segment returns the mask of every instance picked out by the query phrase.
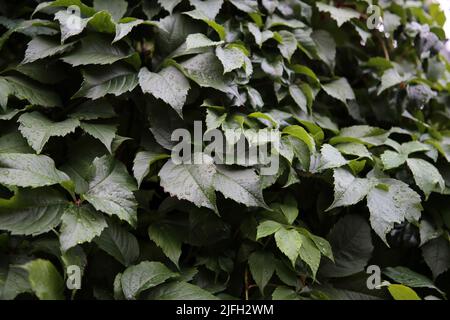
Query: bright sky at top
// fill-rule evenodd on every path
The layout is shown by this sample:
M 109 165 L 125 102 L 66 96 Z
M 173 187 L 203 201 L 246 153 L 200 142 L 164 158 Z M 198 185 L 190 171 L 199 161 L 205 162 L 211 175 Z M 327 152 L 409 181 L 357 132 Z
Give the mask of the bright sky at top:
M 446 34 L 447 38 L 450 38 L 450 0 L 438 0 L 438 1 L 440 4 L 443 11 L 445 12 L 447 19 L 446 23 L 444 27 Z

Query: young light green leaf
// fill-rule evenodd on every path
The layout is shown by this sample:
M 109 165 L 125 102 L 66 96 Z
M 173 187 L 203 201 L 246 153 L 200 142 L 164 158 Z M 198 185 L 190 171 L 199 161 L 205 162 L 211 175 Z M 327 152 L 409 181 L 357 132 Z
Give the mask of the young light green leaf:
M 64 283 L 63 279 L 55 267 L 50 261 L 41 259 L 37 259 L 30 262 L 22 266 L 28 271 L 28 276 L 31 288 L 40 300 L 64 300 Z
M 299 256 L 299 252 L 302 246 L 302 238 L 300 234 L 294 229 L 287 229 L 283 227 L 275 233 L 275 239 L 277 246 L 283 254 L 284 254 L 288 257 L 292 264 L 294 266 L 298 256 Z

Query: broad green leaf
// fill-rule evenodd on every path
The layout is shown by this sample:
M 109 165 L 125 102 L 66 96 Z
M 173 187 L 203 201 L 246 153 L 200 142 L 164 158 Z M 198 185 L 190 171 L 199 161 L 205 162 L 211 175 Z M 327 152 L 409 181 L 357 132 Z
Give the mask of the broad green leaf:
M 426 263 L 431 270 L 434 278 L 436 278 L 450 268 L 450 245 L 448 240 L 442 237 L 439 237 L 428 242 L 422 246 L 422 254 Z
M 12 153 L 20 153 L 24 154 L 29 153 L 34 153 L 33 149 L 29 147 L 26 140 L 23 137 L 19 132 L 13 132 L 11 133 L 2 135 L 0 138 L 0 154 L 7 153 L 5 154 Z
M 338 143 L 347 143 L 351 142 L 364 144 L 369 146 L 378 146 L 384 144 L 388 138 L 389 134 L 390 133 L 380 128 L 373 127 L 366 125 L 358 125 L 356 126 L 346 127 L 341 129 L 338 136 L 336 136 L 330 139 L 330 144 L 334 145 Z
M 379 95 L 387 89 L 399 84 L 405 80 L 404 78 L 400 76 L 396 70 L 396 69 L 392 68 L 385 71 L 382 76 L 381 80 L 381 84 L 378 90 L 378 95 Z
M 317 272 L 319 268 L 321 257 L 321 251 L 317 248 L 315 244 L 310 238 L 300 234 L 301 238 L 302 238 L 301 242 L 302 244 L 299 253 L 300 259 L 306 263 L 310 268 L 312 272 L 313 278 L 315 279 Z
M 95 100 L 103 97 L 109 94 L 119 96 L 127 92 L 134 90 L 138 84 L 138 74 L 131 68 L 121 65 L 115 64 L 112 66 L 105 67 L 97 66 L 92 66 L 83 70 L 83 76 L 84 80 L 80 89 L 72 98 L 85 97 Z
M 372 188 L 372 182 L 367 179 L 358 178 L 354 176 L 346 169 L 339 168 L 334 170 L 333 176 L 334 178 L 334 200 L 330 207 L 327 210 L 327 211 L 337 207 L 353 205 L 363 200 Z
M 161 284 L 167 280 L 176 276 L 176 275 L 163 264 L 159 262 L 149 262 L 145 261 L 137 265 L 129 267 L 122 273 L 121 282 L 122 288 L 126 299 L 136 299 L 141 292 Z
M 327 94 L 340 101 L 346 104 L 348 100 L 355 100 L 355 95 L 352 88 L 349 84 L 346 78 L 339 78 L 339 79 L 332 82 L 326 84 L 322 84 L 322 87 Z
M 25 189 L 19 189 L 11 199 L 0 199 L 0 229 L 9 231 L 15 235 L 31 235 L 36 236 L 48 232 L 60 224 L 62 215 L 69 203 L 63 195 L 52 189 L 40 188 L 35 190 Z
M 300 234 L 294 229 L 287 229 L 283 227 L 275 233 L 275 238 L 276 244 L 279 249 L 283 253 L 288 257 L 292 264 L 294 266 L 298 256 L 299 256 L 299 252 L 302 246 L 302 238 Z
M 262 185 L 259 177 L 253 169 L 247 169 L 237 170 L 231 169 L 222 165 L 217 167 L 217 171 L 214 173 L 213 182 L 214 188 L 222 193 L 226 197 L 250 207 L 255 206 L 266 208 L 269 208 L 264 201 L 262 193 Z
M 119 44 L 111 45 L 111 41 L 102 36 L 95 36 L 91 35 L 81 40 L 81 46 L 68 55 L 64 56 L 61 60 L 73 66 L 90 65 L 109 65 L 120 60 L 130 58 L 133 54 L 125 45 Z
M 64 293 L 64 283 L 63 279 L 55 267 L 50 261 L 41 259 L 37 259 L 30 262 L 22 266 L 28 271 L 28 276 L 31 288 L 40 300 L 63 300 L 64 298 L 63 291 Z
M 182 117 L 183 113 L 182 110 L 185 103 L 190 86 L 188 81 L 182 73 L 173 66 L 170 66 L 165 68 L 158 73 L 149 72 L 145 67 L 139 73 L 139 81 L 141 88 L 144 93 L 148 93 L 162 100 L 171 106 Z
M 363 271 L 368 262 L 371 257 L 374 246 L 372 245 L 371 232 L 370 228 L 365 219 L 358 215 L 353 214 L 345 216 L 338 221 L 331 231 L 327 239 L 330 243 L 333 250 L 334 262 L 324 260 L 320 270 L 320 274 L 327 277 L 346 277 L 359 272 Z
M 259 224 L 257 228 L 257 235 L 256 240 L 266 237 L 275 233 L 282 228 L 281 224 L 277 222 L 269 220 L 266 220 Z
M 50 57 L 64 53 L 70 50 L 74 47 L 73 43 L 66 44 L 62 44 L 52 38 L 40 36 L 32 39 L 28 44 L 27 49 L 25 53 L 25 57 L 22 63 L 26 64 L 42 59 Z
M 154 290 L 152 290 L 147 299 L 154 300 L 214 300 L 219 299 L 207 291 L 195 285 L 186 282 L 182 282 L 174 281 L 160 286 Z
M 134 176 L 138 182 L 138 186 L 140 186 L 145 177 L 149 174 L 151 165 L 156 162 L 160 160 L 166 159 L 170 157 L 169 155 L 161 153 L 149 151 L 141 151 L 136 154 L 134 161 L 133 170 Z
M 130 225 L 135 226 L 137 222 L 137 203 L 133 193 L 136 189 L 136 185 L 123 164 L 109 156 L 104 156 L 101 158 L 97 158 L 93 161 L 91 175 L 89 183 L 89 190 L 82 196 L 96 208 L 95 209 L 111 215 L 116 215 L 121 219 L 128 222 Z
M 108 119 L 112 118 L 117 115 L 114 110 L 113 106 L 105 100 L 101 100 L 99 101 L 88 101 L 83 103 L 75 108 L 73 112 L 68 117 L 80 120 L 87 120 Z
M 173 10 L 182 0 L 157 0 L 160 5 L 171 14 Z
M 117 129 L 117 125 L 103 124 L 95 124 L 85 122 L 81 123 L 81 128 L 88 134 L 102 142 L 102 143 L 107 149 L 112 154 L 112 143 L 116 136 Z
M 311 153 L 315 152 L 315 142 L 313 138 L 311 136 L 303 127 L 297 125 L 293 125 L 285 128 L 284 127 L 283 133 L 288 134 L 304 142 L 308 147 Z
M 6 96 L 12 95 L 16 97 L 21 100 L 27 100 L 30 104 L 37 105 L 45 107 L 55 107 L 61 105 L 61 100 L 59 96 L 54 92 L 50 90 L 38 83 L 34 81 L 25 78 L 21 76 L 8 76 L 6 77 L 0 78 L 0 80 L 3 80 L 3 83 L 7 83 L 8 89 Z
M 219 12 L 224 2 L 224 0 L 190 0 L 191 5 L 193 5 L 197 10 L 201 11 L 210 18 L 208 19 L 214 20 L 217 15 Z
M 181 250 L 182 242 L 178 233 L 176 229 L 167 224 L 160 223 L 156 223 L 151 225 L 148 230 L 149 237 L 153 241 L 159 246 L 167 257 L 178 267 L 178 262 L 182 251 Z
M 3 291 L 0 285 L 0 298 L 7 300 L 12 300 L 16 298 L 19 294 L 26 293 L 33 293 L 28 279 L 28 272 L 19 266 L 15 265 L 10 265 L 7 272 L 6 277 L 4 281 Z
M 207 160 L 202 164 L 175 164 L 172 159 L 166 162 L 166 163 L 160 171 L 159 176 L 161 180 L 161 185 L 170 195 L 178 198 L 187 200 L 199 207 L 206 207 L 218 213 L 218 211 L 216 204 L 216 198 L 213 181 L 216 170 L 214 164 L 206 162 Z
M 371 189 L 367 196 L 367 203 L 370 213 L 370 222 L 373 229 L 387 245 L 386 234 L 393 229 L 395 223 L 402 223 L 405 219 L 411 222 L 419 221 L 422 209 L 420 196 L 406 184 L 401 181 L 393 179 L 382 179 L 378 182 L 388 186 L 388 190 L 375 187 Z
M 330 13 L 331 17 L 337 22 L 338 27 L 341 27 L 344 23 L 349 21 L 352 19 L 357 19 L 360 17 L 360 13 L 357 11 L 353 9 L 347 8 L 338 8 L 334 6 L 318 2 L 316 5 L 319 10 L 319 11 L 324 12 Z
M 227 80 L 223 74 L 224 70 L 221 63 L 215 55 L 210 52 L 197 55 L 181 64 L 182 69 L 186 76 L 195 82 L 202 87 L 210 87 L 226 93 L 230 91 Z
M 321 148 L 320 155 L 321 153 L 319 168 L 320 170 L 324 170 L 328 169 L 341 167 L 347 164 L 348 162 L 337 149 L 332 146 L 328 144 L 324 144 Z
M 289 92 L 294 101 L 300 108 L 300 109 L 306 113 L 308 113 L 307 99 L 301 88 L 297 85 L 290 85 L 289 88 Z
M 312 40 L 315 45 L 315 56 L 319 59 L 323 61 L 331 70 L 334 70 L 336 62 L 336 44 L 334 39 L 331 34 L 324 30 L 315 30 L 311 35 Z M 299 38 L 299 42 L 301 42 Z
M 297 40 L 294 34 L 290 32 L 285 30 L 282 30 L 277 33 L 281 36 L 281 43 L 277 44 L 282 56 L 290 62 L 292 56 L 295 52 L 297 48 Z
M 213 20 L 209 19 L 207 15 L 201 11 L 197 10 L 194 10 L 186 12 L 182 13 L 185 14 L 196 20 L 200 20 L 204 22 L 208 25 L 213 29 L 214 29 L 219 36 L 220 40 L 225 40 L 226 32 L 224 27 Z
M 60 233 L 61 250 L 65 251 L 78 245 L 90 241 L 101 234 L 103 230 L 107 227 L 107 224 L 101 213 L 96 212 L 90 205 L 80 205 L 82 206 L 71 205 L 66 209 L 62 218 L 62 223 Z
M 252 277 L 255 281 L 259 288 L 262 294 L 264 291 L 264 289 L 271 278 L 275 271 L 275 258 L 271 252 L 257 251 L 250 255 L 248 261 L 250 270 Z
M 123 0 L 94 0 L 93 3 L 94 9 L 98 11 L 106 11 L 110 12 L 112 16 L 116 21 L 123 17 L 127 11 L 128 5 L 127 1 Z
M 77 119 L 70 119 L 70 118 L 60 122 L 53 122 L 38 112 L 32 112 L 30 113 L 25 113 L 16 120 L 20 123 L 19 130 L 21 133 L 27 140 L 29 144 L 38 154 L 41 153 L 44 147 L 50 138 L 56 136 L 63 137 L 71 133 L 75 132 L 76 128 L 81 124 Z
M 439 292 L 442 293 L 434 284 L 431 280 L 426 277 L 405 267 L 399 266 L 394 268 L 393 267 L 389 267 L 383 270 L 383 274 L 384 274 L 393 280 L 401 284 L 414 288 L 430 288 L 435 289 Z
M 390 293 L 395 300 L 421 300 L 420 298 L 414 290 L 406 286 L 397 284 L 392 284 L 388 286 L 388 289 Z
M 272 295 L 272 299 L 275 300 L 284 300 L 282 301 L 289 300 L 300 300 L 300 296 L 293 290 L 290 288 L 283 286 L 279 286 L 273 291 Z
M 12 186 L 27 187 L 31 187 L 33 188 L 58 184 L 66 185 L 70 182 L 70 178 L 64 173 L 56 169 L 54 161 L 49 157 L 42 155 L 11 153 L 0 154 L 0 183 Z
M 407 159 L 407 155 L 395 152 L 396 151 L 386 150 L 381 156 L 381 160 L 383 164 L 383 166 L 385 170 L 389 170 L 395 168 L 396 168 L 404 164 Z
M 219 46 L 216 49 L 216 55 L 222 64 L 224 74 L 240 68 L 244 65 L 245 61 L 245 55 L 240 49 L 233 47 L 227 47 L 223 48 Z
M 94 239 L 95 243 L 103 250 L 109 254 L 113 257 L 123 265 L 128 266 L 135 262 L 139 256 L 139 245 L 137 240 L 135 236 L 120 225 L 111 221 L 108 221 L 108 227 L 104 229 L 102 233 L 98 238 Z
M 442 192 L 445 187 L 445 182 L 443 178 L 439 172 L 437 168 L 428 162 L 421 159 L 411 158 L 406 160 L 408 166 L 412 172 L 416 183 L 419 187 L 424 193 L 427 199 L 431 192 Z

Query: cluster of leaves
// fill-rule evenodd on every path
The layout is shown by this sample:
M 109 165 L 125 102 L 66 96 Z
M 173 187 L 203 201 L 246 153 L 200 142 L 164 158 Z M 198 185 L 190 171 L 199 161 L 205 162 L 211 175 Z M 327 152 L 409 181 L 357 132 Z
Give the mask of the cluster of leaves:
M 445 36 L 442 28 L 445 18 L 438 5 L 422 1 L 372 1 L 381 8 L 382 24 L 372 30 L 367 27 L 369 0 L 341 0 L 60 0 L 45 2 L 37 0 L 1 1 L 0 11 L 0 298 L 189 299 L 332 299 L 445 298 L 449 288 L 450 246 L 450 108 L 450 63 L 440 54 Z M 281 158 L 277 175 L 261 176 L 261 165 L 178 164 L 169 159 L 175 144 L 170 135 L 177 127 L 192 130 L 194 121 L 202 121 L 207 130 L 221 129 L 229 141 L 236 141 L 250 129 L 271 129 L 280 132 L 281 144 L 271 150 Z M 366 266 L 380 265 L 385 285 L 380 289 L 368 290 Z M 81 289 L 68 290 L 64 281 L 71 266 L 78 266 L 82 274 Z M 70 24 L 72 5 L 80 9 L 79 29 Z

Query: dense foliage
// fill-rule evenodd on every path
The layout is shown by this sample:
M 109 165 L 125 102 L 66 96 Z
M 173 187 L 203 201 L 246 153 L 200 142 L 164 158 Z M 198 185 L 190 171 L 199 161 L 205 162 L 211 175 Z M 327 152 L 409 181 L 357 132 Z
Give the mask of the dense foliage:
M 450 110 L 449 106 L 450 64 L 442 54 L 444 13 L 430 1 L 374 0 L 381 10 L 382 24 L 378 25 L 369 0 L 157 0 L 60 0 L 45 2 L 37 0 L 0 0 L 0 298 L 81 299 L 359 299 L 445 298 L 450 291 L 450 188 Z M 282 134 L 279 146 L 266 142 L 281 159 L 277 174 L 261 175 L 262 164 L 175 163 L 169 156 L 177 143 L 170 138 L 176 128 L 193 129 L 194 121 L 202 121 L 204 130 L 220 129 L 231 142 L 243 136 L 251 143 L 251 129 L 272 129 Z M 381 286 L 376 290 L 367 285 L 367 266 L 381 267 Z M 67 288 L 74 266 L 81 268 L 82 288 Z M 80 9 L 79 28 L 70 28 L 74 5 Z

